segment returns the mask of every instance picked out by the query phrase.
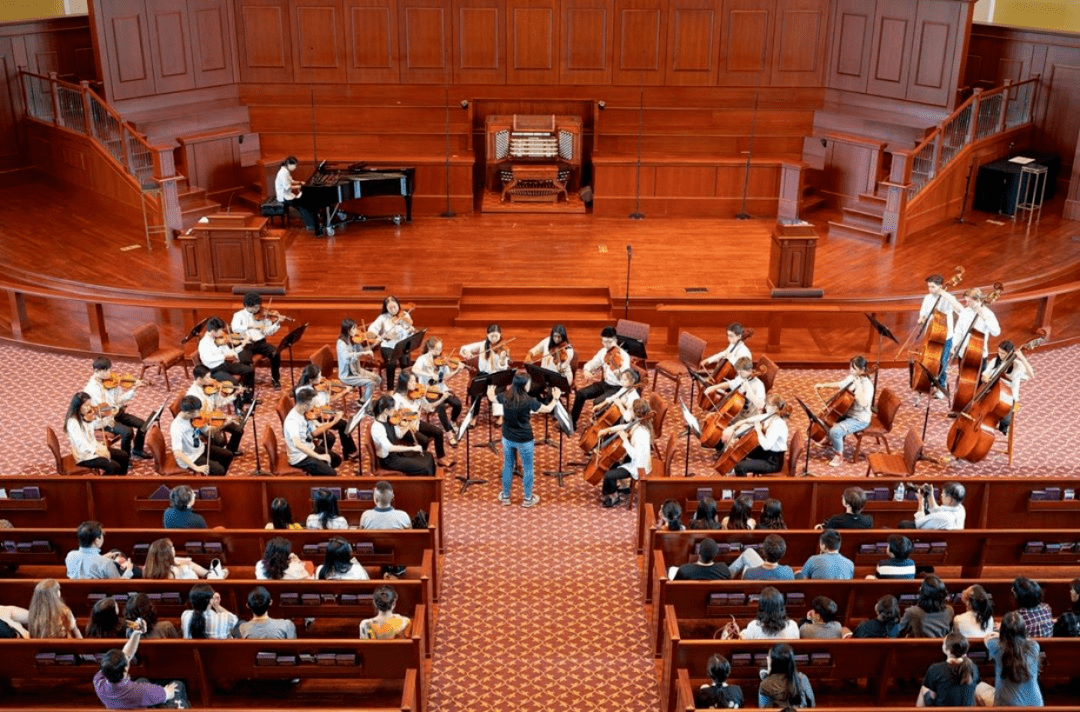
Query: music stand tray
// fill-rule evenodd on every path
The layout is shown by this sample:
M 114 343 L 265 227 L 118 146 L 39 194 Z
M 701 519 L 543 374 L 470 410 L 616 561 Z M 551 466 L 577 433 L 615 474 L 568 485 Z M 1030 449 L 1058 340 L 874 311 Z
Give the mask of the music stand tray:
M 205 325 L 209 321 L 209 317 L 206 317 L 193 326 L 193 327 L 189 332 L 179 343 L 183 345 L 194 339 L 198 338 L 201 334 Z
M 629 356 L 647 361 L 647 355 L 645 343 L 642 341 L 628 336 L 618 335 L 616 337 L 617 344 L 625 350 Z
M 693 415 L 691 410 L 683 399 L 680 399 L 679 403 L 683 418 L 686 425 L 690 432 L 700 439 L 701 435 L 701 429 L 700 424 L 696 417 Z

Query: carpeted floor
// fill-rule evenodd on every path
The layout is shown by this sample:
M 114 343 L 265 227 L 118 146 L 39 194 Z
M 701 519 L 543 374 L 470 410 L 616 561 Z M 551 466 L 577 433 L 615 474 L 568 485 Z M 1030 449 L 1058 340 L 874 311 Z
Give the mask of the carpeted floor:
M 490 479 L 462 495 L 452 481 L 447 482 L 445 577 L 431 681 L 432 712 L 560 709 L 637 711 L 656 710 L 658 698 L 633 547 L 635 512 L 624 509 L 605 510 L 598 507 L 598 492 L 576 474 L 567 478 L 564 488 L 538 472 L 556 468 L 557 448 L 537 446 L 537 487 L 543 502 L 534 510 L 521 509 L 521 480 L 514 483 L 514 507 L 501 507 L 496 501 L 501 456 L 475 444 L 487 437 L 485 422 L 472 435 L 471 466 L 474 476 Z M 933 461 L 920 463 L 917 476 L 1023 475 L 1078 477 L 1080 465 L 1073 454 L 1080 448 L 1080 426 L 1070 407 L 1080 394 L 1080 346 L 1031 355 L 1038 379 L 1023 386 L 1012 469 L 998 453 L 979 464 Z M 32 352 L 0 345 L 0 400 L 25 409 L 3 414 L 0 455 L 8 473 L 41 475 L 55 471 L 42 433 L 48 424 L 62 436 L 62 415 L 72 394 L 91 376 L 89 359 Z M 914 408 L 906 387 L 906 371 L 883 371 L 879 382 L 905 395 L 890 442 L 899 449 L 908 427 L 922 428 L 924 410 Z M 774 389 L 786 397 L 797 395 L 814 405 L 813 382 L 840 380 L 841 371 L 780 370 Z M 187 385 L 180 371 L 172 370 L 173 394 L 167 394 L 160 376 L 137 395 L 132 409 L 142 416 Z M 936 459 L 946 454 L 945 437 L 949 424 L 942 401 L 932 402 L 927 438 L 927 454 Z M 862 476 L 865 462 L 829 469 L 820 447 L 811 451 L 810 471 L 815 476 Z M 693 445 L 688 469 L 680 446 L 672 473 L 712 474 L 710 454 Z M 248 454 L 234 463 L 231 475 L 247 474 L 255 468 L 254 448 L 248 438 L 243 445 Z M 564 442 L 564 461 L 582 459 L 575 439 Z M 258 420 L 281 430 L 271 407 L 262 407 Z M 260 371 L 260 392 L 269 400 L 276 398 L 265 371 Z M 673 407 L 663 430 L 681 430 L 681 417 Z M 455 450 L 459 461 L 447 477 L 465 470 L 465 443 Z M 672 384 L 661 377 L 657 389 L 667 399 L 672 398 Z M 149 462 L 137 462 L 132 475 L 153 475 Z M 797 413 L 791 427 L 805 427 L 805 418 Z M 342 474 L 356 472 L 350 464 Z

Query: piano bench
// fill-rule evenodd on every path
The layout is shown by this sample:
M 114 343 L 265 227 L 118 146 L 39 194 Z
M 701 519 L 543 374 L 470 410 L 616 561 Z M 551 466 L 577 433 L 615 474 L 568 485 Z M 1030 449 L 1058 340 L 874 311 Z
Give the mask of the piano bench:
M 274 197 L 269 197 L 260 204 L 260 214 L 264 217 L 269 218 L 272 224 L 274 217 L 280 217 L 283 228 L 288 225 L 289 219 L 288 211 L 284 205 Z

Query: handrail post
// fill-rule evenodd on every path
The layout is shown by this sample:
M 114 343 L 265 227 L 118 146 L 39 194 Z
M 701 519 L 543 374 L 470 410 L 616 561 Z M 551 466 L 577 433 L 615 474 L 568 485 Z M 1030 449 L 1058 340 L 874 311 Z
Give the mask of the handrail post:
M 91 104 L 89 94 L 89 82 L 83 79 L 80 83 L 81 90 L 80 95 L 82 99 L 84 114 L 84 123 L 85 133 L 89 138 L 94 138 L 92 126 L 92 121 Z
M 134 176 L 136 175 L 131 162 L 129 154 L 129 148 L 127 138 L 127 130 L 123 121 L 118 119 L 118 134 L 121 145 L 121 152 L 123 164 L 128 173 Z
M 49 89 L 53 106 L 53 124 L 59 128 L 61 125 L 61 114 L 59 98 L 57 87 L 58 76 L 56 72 L 50 72 L 48 76 L 49 80 Z
M 1028 110 L 1025 123 L 1033 123 L 1035 119 L 1036 103 L 1037 92 L 1040 85 L 1041 74 L 1037 74 L 1028 80 L 1031 82 L 1031 90 L 1029 96 Z
M 914 151 L 905 149 L 892 150 L 892 160 L 889 180 L 883 183 L 885 190 L 886 203 L 882 219 L 882 232 L 888 235 L 894 247 L 900 244 L 903 240 L 905 231 L 906 213 L 913 166 Z
M 967 146 L 974 142 L 977 135 L 977 130 L 979 117 L 980 101 L 980 96 L 982 92 L 982 88 L 977 87 L 973 89 L 973 93 L 969 123 L 966 140 L 964 145 Z
M 944 121 L 938 127 L 935 133 L 934 145 L 931 164 L 927 182 L 931 180 L 937 175 L 938 171 L 941 154 L 941 144 L 944 133 Z
M 1008 107 L 1010 99 L 1010 89 L 1012 84 L 1012 80 L 1006 79 L 1003 86 L 1001 107 L 997 121 L 997 125 L 995 130 L 995 134 L 999 134 L 1004 132 L 1007 120 L 1008 111 Z

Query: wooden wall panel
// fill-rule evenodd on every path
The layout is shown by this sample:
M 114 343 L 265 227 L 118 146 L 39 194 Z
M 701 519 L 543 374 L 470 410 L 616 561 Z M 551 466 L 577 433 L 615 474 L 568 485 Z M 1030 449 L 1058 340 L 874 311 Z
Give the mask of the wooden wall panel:
M 505 84 L 506 80 L 506 21 L 507 13 L 505 0 L 455 0 L 453 29 L 454 47 L 454 82 L 461 83 Z
M 666 84 L 670 86 L 716 85 L 720 51 L 722 9 L 720 0 L 670 0 L 668 12 L 668 44 Z
M 910 64 L 912 40 L 914 35 L 916 4 L 911 0 L 879 0 L 874 22 L 874 34 L 867 83 L 867 93 L 899 99 L 906 98 Z
M 831 60 L 828 83 L 831 87 L 848 91 L 865 92 L 867 84 L 869 61 L 874 33 L 875 4 L 864 0 L 837 0 L 833 17 L 832 39 L 830 52 Z
M 399 29 L 401 80 L 405 83 L 443 83 L 452 81 L 451 56 L 452 36 L 450 0 L 401 0 L 399 14 Z
M 962 4 L 922 0 L 919 4 L 915 22 L 909 84 L 906 96 L 907 100 L 942 106 L 947 105 L 955 98 L 958 75 L 954 60 L 959 35 Z
M 557 84 L 559 79 L 558 53 L 559 37 L 558 9 L 555 0 L 509 0 L 507 4 L 508 23 L 507 32 L 508 60 L 507 65 L 507 81 L 516 84 Z
M 770 84 L 774 86 L 815 86 L 823 83 L 828 30 L 828 3 L 824 0 L 779 0 L 776 13 L 774 34 L 775 42 L 775 53 Z
M 1047 72 L 1043 76 L 1046 82 L 1044 120 L 1036 136 L 1040 148 L 1059 155 L 1063 163 L 1070 165 L 1077 147 L 1077 138 L 1080 127 L 1080 65 L 1075 52 L 1052 47 L 1047 56 Z M 1068 175 L 1066 171 L 1062 171 L 1062 176 Z
M 397 20 L 396 3 L 392 0 L 346 0 L 345 4 L 347 64 L 347 81 L 351 83 L 397 83 L 400 79 L 398 43 L 399 34 Z
M 112 100 L 151 95 L 155 92 L 154 71 L 150 42 L 150 29 L 148 25 L 144 0 L 134 0 L 122 5 L 110 5 L 105 10 L 110 11 L 103 19 L 107 39 L 106 44 L 110 51 L 109 71 Z
M 196 85 L 191 54 L 187 0 L 147 0 L 147 23 L 150 30 L 150 43 L 152 48 L 155 71 L 154 84 L 154 93 L 161 94 L 193 89 Z
M 6 37 L 0 37 L 0 89 L 3 93 L 0 102 L 0 167 L 12 163 L 17 163 L 20 152 L 19 129 L 18 118 L 22 103 L 21 98 L 22 92 L 18 76 L 18 69 L 15 63 L 11 39 Z
M 612 77 L 614 18 L 611 5 L 607 0 L 563 0 L 561 24 L 561 79 L 564 84 L 610 84 Z
M 764 2 L 757 0 L 724 0 L 724 25 L 719 84 L 730 86 L 759 86 L 767 82 L 771 71 L 772 39 L 776 1 Z
M 247 82 L 290 83 L 294 81 L 289 13 L 286 0 L 237 0 L 237 17 L 241 80 Z
M 290 0 L 294 73 L 294 80 L 301 83 L 342 83 L 346 81 L 346 72 L 344 42 L 344 12 L 342 0 Z
M 615 39 L 613 73 L 613 82 L 617 84 L 640 85 L 662 85 L 664 80 L 667 50 L 667 33 L 665 27 L 667 20 L 666 2 L 662 0 L 615 0 Z
M 230 22 L 228 0 L 188 0 L 191 44 L 190 50 L 196 86 L 200 88 L 228 84 L 235 81 L 232 49 L 235 42 L 235 32 Z

